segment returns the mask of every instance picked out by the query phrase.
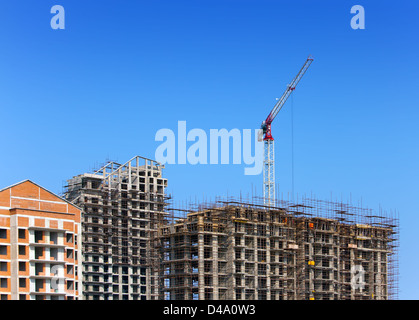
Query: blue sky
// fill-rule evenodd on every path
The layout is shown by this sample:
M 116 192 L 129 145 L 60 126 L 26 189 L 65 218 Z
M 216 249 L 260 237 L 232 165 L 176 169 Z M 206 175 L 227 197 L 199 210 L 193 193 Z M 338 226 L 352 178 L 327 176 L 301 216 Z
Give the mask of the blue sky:
M 291 109 L 294 115 L 294 190 L 299 196 L 312 193 L 320 199 L 348 201 L 375 209 L 382 208 L 399 212 L 401 229 L 400 272 L 400 299 L 419 299 L 418 249 L 418 142 L 419 66 L 417 61 L 419 45 L 417 40 L 419 3 L 415 1 L 330 0 L 304 1 L 232 0 L 190 1 L 19 1 L 5 0 L 0 2 L 0 130 L 3 151 L 0 160 L 0 188 L 25 179 L 30 179 L 60 194 L 64 180 L 90 170 L 107 159 L 123 162 L 136 155 L 152 158 L 160 142 L 153 140 L 158 129 L 169 128 L 176 132 L 177 121 L 187 120 L 187 129 L 257 129 L 310 53 L 315 60 L 293 94 L 293 103 L 289 100 L 273 123 L 276 153 L 276 179 L 279 191 L 286 197 L 291 190 Z M 262 176 L 244 176 L 244 165 L 186 165 L 166 165 L 165 175 L 169 180 L 169 191 L 178 202 L 209 200 L 217 196 L 262 194 Z M 57 3 L 65 8 L 65 30 L 54 30 L 50 28 L 51 7 Z M 365 30 L 354 30 L 350 27 L 351 7 L 358 4 L 365 7 Z

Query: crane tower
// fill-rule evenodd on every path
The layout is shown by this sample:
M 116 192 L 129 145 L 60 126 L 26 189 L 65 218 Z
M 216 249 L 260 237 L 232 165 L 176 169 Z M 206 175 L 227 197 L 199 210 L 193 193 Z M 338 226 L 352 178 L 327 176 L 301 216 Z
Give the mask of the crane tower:
M 268 206 L 275 206 L 275 167 L 274 144 L 274 140 L 271 131 L 271 124 L 287 100 L 291 93 L 292 93 L 314 59 L 310 56 L 309 56 L 300 70 L 297 75 L 287 87 L 281 98 L 277 102 L 269 114 L 265 121 L 262 122 L 261 129 L 262 130 L 260 136 L 263 136 L 264 146 L 263 180 L 263 192 L 264 204 Z

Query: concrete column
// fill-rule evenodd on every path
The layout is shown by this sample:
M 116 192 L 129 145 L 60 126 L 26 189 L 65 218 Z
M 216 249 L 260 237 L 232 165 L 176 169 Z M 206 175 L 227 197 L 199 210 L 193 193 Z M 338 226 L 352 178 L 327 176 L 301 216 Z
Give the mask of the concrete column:
M 204 300 L 205 298 L 205 292 L 204 263 L 204 239 L 203 230 L 204 226 L 203 217 L 199 215 L 198 220 L 198 272 L 199 296 L 199 300 Z
M 254 246 L 254 253 L 255 257 L 254 262 L 255 260 L 254 267 L 254 299 L 257 300 L 258 300 L 258 259 L 258 254 L 257 237 L 255 236 L 253 236 Z M 256 226 L 254 225 L 253 227 L 255 228 Z M 254 231 L 256 231 L 255 229 Z
M 307 231 L 309 234 L 308 250 L 309 257 L 309 261 L 314 261 L 314 248 L 313 244 L 314 240 L 314 236 L 312 231 Z M 309 288 L 310 297 L 314 297 L 313 291 L 315 290 L 314 285 L 314 274 L 315 270 L 313 266 L 310 266 L 309 269 Z
M 350 249 L 350 267 L 352 271 L 352 267 L 355 266 L 355 261 L 354 263 L 355 255 L 355 249 L 351 248 Z M 350 299 L 353 300 L 354 300 L 355 296 L 355 290 L 352 285 L 351 288 L 351 295 Z M 352 278 L 352 273 L 351 276 Z
M 267 237 L 266 244 L 266 273 L 267 271 L 266 284 L 267 285 L 266 298 L 267 300 L 271 300 L 271 278 L 270 274 L 271 270 L 271 264 L 270 266 L 271 258 L 270 260 L 271 255 L 269 254 L 271 254 L 270 247 L 271 249 L 270 231 L 268 225 L 265 225 Z M 271 220 L 270 219 L 270 217 L 268 213 L 267 215 L 267 221 Z
M 235 295 L 234 286 L 235 281 L 234 274 L 234 264 L 235 254 L 234 247 L 235 249 L 234 242 L 235 240 L 233 234 L 234 229 L 234 225 L 232 221 L 230 219 L 227 223 L 227 230 L 228 236 L 227 243 L 228 241 L 227 256 L 227 299 L 231 299 L 230 300 L 234 299 L 234 293 Z
M 218 262 L 218 236 L 213 234 L 212 239 L 212 246 L 213 252 L 212 250 L 213 260 L 213 273 L 214 277 L 213 278 L 213 300 L 218 300 L 219 298 L 219 289 Z
M 18 300 L 19 296 L 18 289 L 19 289 L 18 284 L 18 240 L 17 219 L 17 215 L 11 215 L 10 218 L 10 271 L 11 279 L 10 277 L 11 287 L 11 300 Z M 26 250 L 29 250 L 29 246 L 27 246 Z
M 381 300 L 382 298 L 382 281 L 381 262 L 381 252 L 377 252 L 377 261 L 376 259 L 377 267 L 377 279 L 375 279 L 375 282 L 377 285 L 376 299 Z

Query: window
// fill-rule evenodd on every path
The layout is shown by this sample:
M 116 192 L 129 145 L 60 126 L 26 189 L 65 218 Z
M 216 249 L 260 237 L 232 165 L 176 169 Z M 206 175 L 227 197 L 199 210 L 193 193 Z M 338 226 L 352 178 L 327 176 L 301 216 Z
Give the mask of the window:
M 8 300 L 8 295 L 5 294 L 1 294 L 1 300 Z
M 19 262 L 19 271 L 26 271 L 26 263 L 24 262 Z
M 58 249 L 56 248 L 50 248 L 50 258 L 55 259 L 53 260 L 58 260 Z
M 0 239 L 7 239 L 7 229 L 0 229 Z
M 0 262 L 0 271 L 5 272 L 7 272 L 8 268 L 7 262 Z
M 26 300 L 26 295 L 24 294 L 20 294 L 19 296 L 19 300 Z
M 100 181 L 93 181 L 91 182 L 92 188 L 93 189 L 98 189 L 100 186 Z
M 73 290 L 74 288 L 74 282 L 72 281 L 67 281 L 67 290 Z M 94 290 L 97 291 L 99 290 Z
M 26 246 L 23 245 L 19 245 L 18 251 L 19 249 L 19 255 L 26 255 Z
M 73 273 L 73 266 L 71 265 L 67 265 L 67 274 L 72 275 Z
M 43 249 L 45 248 L 40 247 L 36 247 L 35 250 L 35 259 L 38 259 L 42 257 L 43 255 Z
M 26 278 L 19 278 L 19 287 L 22 288 L 26 288 Z
M 66 257 L 69 259 L 73 259 L 73 250 L 69 249 L 67 249 L 66 253 Z
M 36 279 L 35 282 L 35 290 L 38 291 L 39 291 L 39 290 L 44 288 L 44 280 L 42 279 Z
M 35 275 L 41 275 L 39 274 L 43 273 L 43 264 L 37 263 L 35 265 Z
M 43 239 L 43 232 L 41 231 L 35 231 L 35 241 L 36 243 L 42 241 Z
M 8 286 L 7 278 L 1 278 L 0 281 L 0 287 L 3 288 L 7 288 Z
M 53 244 L 57 244 L 58 242 L 58 233 L 56 232 L 50 232 L 50 240 Z
M 18 235 L 19 239 L 25 239 L 26 237 L 26 233 L 25 229 L 18 229 Z
M 0 256 L 3 255 L 7 255 L 7 246 L 3 245 L 0 245 Z

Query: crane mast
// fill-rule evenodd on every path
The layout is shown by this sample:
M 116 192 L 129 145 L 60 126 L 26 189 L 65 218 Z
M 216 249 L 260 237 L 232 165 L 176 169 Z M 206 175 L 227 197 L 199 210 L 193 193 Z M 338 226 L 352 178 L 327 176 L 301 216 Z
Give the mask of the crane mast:
M 295 78 L 290 83 L 281 97 L 277 102 L 269 114 L 265 121 L 262 122 L 261 129 L 263 130 L 264 152 L 263 175 L 263 192 L 264 204 L 268 206 L 275 206 L 275 168 L 274 145 L 274 141 L 271 130 L 271 124 L 287 100 L 291 93 L 292 93 L 314 59 L 310 56 L 309 56 Z

